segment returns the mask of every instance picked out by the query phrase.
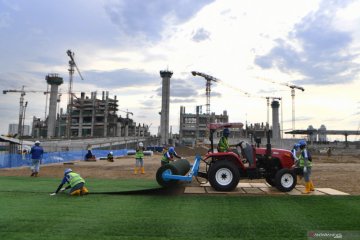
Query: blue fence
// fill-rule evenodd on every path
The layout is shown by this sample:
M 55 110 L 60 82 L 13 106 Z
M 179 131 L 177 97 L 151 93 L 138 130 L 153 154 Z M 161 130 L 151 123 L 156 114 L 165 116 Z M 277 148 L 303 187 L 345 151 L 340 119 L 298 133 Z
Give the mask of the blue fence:
M 65 162 L 80 160 L 84 160 L 84 157 L 88 150 L 80 150 L 76 151 L 54 152 L 44 153 L 42 161 L 42 164 L 60 163 Z M 31 158 L 30 154 L 0 154 L 0 168 L 11 168 L 25 166 L 31 166 Z M 101 157 L 106 157 L 110 150 L 92 150 L 93 156 L 94 154 L 98 160 Z M 120 150 L 112 150 L 114 157 L 124 156 L 127 155 L 127 149 Z

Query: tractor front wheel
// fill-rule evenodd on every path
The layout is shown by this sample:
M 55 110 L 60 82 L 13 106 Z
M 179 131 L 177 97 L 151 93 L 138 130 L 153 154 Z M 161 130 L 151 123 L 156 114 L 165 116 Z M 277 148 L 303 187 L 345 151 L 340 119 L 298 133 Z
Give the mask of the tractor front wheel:
M 275 176 L 275 184 L 276 188 L 282 192 L 288 192 L 292 190 L 296 185 L 297 183 L 297 179 L 295 174 L 294 171 L 293 171 L 289 169 L 282 169 L 278 171 Z
M 240 179 L 240 174 L 238 168 L 233 162 L 226 160 L 216 160 L 210 167 L 208 174 L 208 179 L 211 185 L 215 190 L 220 191 L 230 191 L 234 190 L 237 186 Z

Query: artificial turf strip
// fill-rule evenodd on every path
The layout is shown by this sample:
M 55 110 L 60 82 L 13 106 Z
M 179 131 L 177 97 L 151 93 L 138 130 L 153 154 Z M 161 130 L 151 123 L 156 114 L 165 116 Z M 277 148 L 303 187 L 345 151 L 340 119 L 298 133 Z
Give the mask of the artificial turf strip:
M 359 230 L 360 214 L 359 196 L 220 196 L 195 196 L 191 195 L 171 196 L 134 196 L 91 194 L 84 197 L 69 197 L 65 195 L 60 195 L 53 197 L 43 193 L 0 191 L 0 235 L 0 239 L 123 239 L 259 239 L 307 239 L 306 232 L 313 230 Z M 2 189 L 3 178 L 0 178 L 0 190 Z M 48 184 L 53 185 L 52 181 L 48 179 Z M 26 189 L 26 182 L 23 182 L 23 188 Z M 106 180 L 106 184 L 112 183 Z
M 62 179 L 50 178 L 41 178 L 19 177 L 0 177 L 0 192 L 29 192 L 50 193 L 55 191 L 60 183 Z M 94 193 L 124 191 L 131 191 L 147 189 L 152 188 L 158 188 L 160 187 L 156 181 L 157 180 L 131 179 L 124 179 L 120 180 L 108 179 L 96 179 L 89 178 L 85 179 L 87 188 L 89 189 L 90 193 Z

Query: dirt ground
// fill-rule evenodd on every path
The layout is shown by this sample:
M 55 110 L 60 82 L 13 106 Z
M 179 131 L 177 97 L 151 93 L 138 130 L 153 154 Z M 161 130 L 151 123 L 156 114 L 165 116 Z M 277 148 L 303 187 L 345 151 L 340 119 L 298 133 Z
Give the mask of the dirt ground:
M 135 161 L 134 156 L 118 157 L 115 156 L 114 162 L 109 162 L 105 160 L 98 160 L 94 162 L 75 161 L 71 164 L 60 164 L 42 165 L 40 171 L 40 177 L 55 177 L 61 179 L 63 175 L 63 170 L 70 167 L 75 171 L 80 173 L 85 178 L 130 179 L 134 178 L 147 179 L 155 179 L 156 172 L 160 165 L 161 154 L 156 153 L 152 156 L 146 156 L 144 160 L 145 168 L 145 174 L 134 174 L 134 169 Z M 343 155 L 339 156 L 313 155 L 313 169 L 312 177 L 315 187 L 327 188 L 331 188 L 348 193 L 352 195 L 360 195 L 360 156 Z M 27 167 L 10 169 L 0 169 L 0 176 L 30 176 L 30 169 Z M 206 149 L 197 149 L 177 148 L 177 153 L 192 162 L 194 158 L 195 152 L 204 156 Z M 264 182 L 264 180 L 244 180 L 240 182 Z M 197 181 L 194 179 L 191 185 L 198 185 Z

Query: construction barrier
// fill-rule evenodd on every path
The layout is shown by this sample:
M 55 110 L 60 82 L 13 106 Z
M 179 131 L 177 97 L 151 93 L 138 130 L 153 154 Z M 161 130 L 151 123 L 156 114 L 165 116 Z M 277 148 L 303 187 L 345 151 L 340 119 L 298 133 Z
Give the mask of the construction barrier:
M 44 153 L 42 159 L 41 164 L 46 164 L 59 163 L 73 161 L 84 160 L 84 156 L 85 156 L 88 150 L 80 150 L 76 151 L 52 152 Z M 31 154 L 0 154 L 0 168 L 11 168 L 25 166 L 31 166 Z M 97 160 L 101 157 L 106 157 L 110 150 L 92 150 L 93 156 L 94 154 Z M 122 149 L 120 150 L 111 150 L 115 158 L 117 157 L 126 156 L 128 151 L 127 149 Z

